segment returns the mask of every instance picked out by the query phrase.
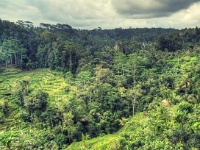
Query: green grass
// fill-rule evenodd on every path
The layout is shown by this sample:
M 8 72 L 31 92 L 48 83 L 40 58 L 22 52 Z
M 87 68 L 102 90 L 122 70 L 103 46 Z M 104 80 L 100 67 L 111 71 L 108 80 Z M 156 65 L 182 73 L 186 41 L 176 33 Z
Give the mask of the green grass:
M 57 93 L 65 94 L 63 92 L 64 87 L 65 89 L 66 84 L 63 77 L 56 72 L 48 69 L 36 69 L 38 70 L 30 71 L 25 71 L 21 72 L 11 71 L 5 72 L 0 74 L 0 82 L 1 80 L 0 87 L 0 93 L 2 93 L 1 96 L 5 91 L 5 93 L 9 91 L 8 87 L 13 87 L 16 83 L 20 81 L 25 80 L 29 81 L 29 90 L 32 91 L 38 89 L 40 89 L 47 93 L 51 96 L 57 95 Z
M 0 99 L 2 102 L 5 101 L 11 106 L 13 110 L 11 111 L 9 116 L 5 117 L 8 118 L 13 119 L 17 119 L 17 115 L 18 117 L 21 109 L 15 104 L 15 100 L 12 95 L 18 87 L 19 86 L 19 82 L 24 80 L 29 82 L 28 86 L 29 92 L 28 96 L 36 90 L 41 90 L 44 92 L 48 93 L 49 97 L 48 101 L 49 101 L 48 105 L 57 106 L 60 104 L 64 105 L 65 102 L 66 104 L 68 100 L 71 96 L 70 93 L 72 89 L 71 88 L 69 92 L 65 92 L 65 88 L 67 85 L 65 81 L 65 80 L 60 72 L 52 71 L 48 69 L 36 69 L 38 70 L 27 71 L 23 71 L 17 70 L 19 71 L 13 70 L 9 70 L 2 73 L 0 73 Z M 15 125 L 14 120 L 13 122 L 9 120 L 5 119 L 5 122 L 2 124 L 0 124 L 0 131 L 2 131 L 11 126 Z
M 111 135 L 107 135 L 100 137 L 89 140 L 79 142 L 75 142 L 69 146 L 66 150 L 79 150 L 84 149 L 88 150 L 86 149 L 102 150 L 107 150 L 116 149 L 118 146 L 119 135 L 115 134 L 109 134 Z
M 135 134 L 137 134 L 137 129 L 141 128 L 141 126 L 143 123 L 147 123 L 148 119 L 148 117 L 144 117 L 143 113 L 138 113 L 133 117 L 128 119 L 124 126 L 117 132 L 112 134 L 100 136 L 99 137 L 87 140 L 84 140 L 80 142 L 74 142 L 70 145 L 68 146 L 66 150 L 115 150 L 120 149 L 119 144 L 123 134 L 128 133 L 128 132 L 134 135 Z

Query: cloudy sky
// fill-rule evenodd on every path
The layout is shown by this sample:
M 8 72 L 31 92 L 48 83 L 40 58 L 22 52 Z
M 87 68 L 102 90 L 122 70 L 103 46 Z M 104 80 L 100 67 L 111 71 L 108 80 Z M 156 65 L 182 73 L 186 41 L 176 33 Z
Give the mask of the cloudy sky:
M 179 28 L 193 27 L 200 26 L 200 0 L 0 0 L 0 18 L 4 20 L 8 20 L 16 22 L 18 20 L 24 20 L 33 22 L 35 25 L 39 25 L 39 23 L 50 23 L 54 24 L 59 23 L 66 23 L 70 25 L 74 28 L 87 29 L 93 29 L 99 27 L 106 29 L 122 27 L 122 28 L 149 27 Z

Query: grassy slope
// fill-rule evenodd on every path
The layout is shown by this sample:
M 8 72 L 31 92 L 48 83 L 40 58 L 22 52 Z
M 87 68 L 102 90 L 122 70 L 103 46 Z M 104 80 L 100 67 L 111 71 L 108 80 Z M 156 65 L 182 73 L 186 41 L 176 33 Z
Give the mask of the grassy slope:
M 127 132 L 131 132 L 133 134 L 137 134 L 137 130 L 133 130 L 135 129 L 139 129 L 141 126 L 141 124 L 143 124 L 148 121 L 148 117 L 145 117 L 142 113 L 138 113 L 133 117 L 127 120 L 129 121 L 116 133 L 102 136 L 100 136 L 96 138 L 79 142 L 75 142 L 70 145 L 66 150 L 89 150 L 87 149 L 96 150 L 113 150 L 120 149 L 119 144 L 119 143 L 121 139 L 121 135 L 122 135 Z
M 19 112 L 18 107 L 18 106 L 13 103 L 12 102 L 12 95 L 10 96 L 15 88 L 12 87 L 16 87 L 18 82 L 22 80 L 28 80 L 29 82 L 29 89 L 31 92 L 35 90 L 40 89 L 45 92 L 49 93 L 49 105 L 53 105 L 57 104 L 58 108 L 60 106 L 62 106 L 58 103 L 64 100 L 68 101 L 67 100 L 70 95 L 70 94 L 65 92 L 65 89 L 67 85 L 65 82 L 62 74 L 54 71 L 50 71 L 49 69 L 37 69 L 39 70 L 28 71 L 12 70 L 8 70 L 3 73 L 0 74 L 0 102 L 2 105 L 5 101 L 8 102 L 8 105 L 12 105 L 13 108 L 16 108 L 16 110 L 12 111 L 12 113 L 7 117 L 5 122 L 0 124 L 0 131 L 2 131 L 7 128 L 15 125 L 15 121 L 17 118 Z
M 0 96 L 2 97 L 4 92 L 8 92 L 10 86 L 12 87 L 17 82 L 21 80 L 28 80 L 29 82 L 29 89 L 31 90 L 40 89 L 47 93 L 51 96 L 56 96 L 56 94 L 65 94 L 62 90 L 66 85 L 64 81 L 64 79 L 61 74 L 56 73 L 58 72 L 51 71 L 47 69 L 36 69 L 38 70 L 28 71 L 22 71 L 18 70 L 14 71 L 7 71 L 3 73 L 0 74 L 0 86 L 1 92 Z

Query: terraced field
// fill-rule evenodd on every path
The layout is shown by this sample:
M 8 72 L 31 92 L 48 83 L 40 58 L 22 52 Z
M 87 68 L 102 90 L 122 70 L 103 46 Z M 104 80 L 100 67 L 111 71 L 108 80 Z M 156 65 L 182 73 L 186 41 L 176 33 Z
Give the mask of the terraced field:
M 64 76 L 60 73 L 48 70 L 49 69 L 40 69 L 38 70 L 22 72 L 21 71 L 13 72 L 9 72 L 1 73 L 0 76 L 0 95 L 1 97 L 7 93 L 9 93 L 9 87 L 13 87 L 17 82 L 24 80 L 29 82 L 29 90 L 41 89 L 42 90 L 45 92 L 47 92 L 50 96 L 54 96 L 58 94 L 65 94 L 64 91 L 63 91 L 66 86 L 65 79 L 64 81 Z
M 62 107 L 63 106 L 59 104 L 67 102 L 71 95 L 70 92 L 74 92 L 71 90 L 69 90 L 69 86 L 66 85 L 65 79 L 62 73 L 54 71 L 52 71 L 48 69 L 37 69 L 39 70 L 30 71 L 10 70 L 4 72 L 0 74 L 0 102 L 3 106 L 5 102 L 9 105 L 12 105 L 12 107 L 17 109 L 10 112 L 9 116 L 6 116 L 7 119 L 2 123 L 0 123 L 0 131 L 4 130 L 9 127 L 14 126 L 16 123 L 15 117 L 16 117 L 18 112 L 17 111 L 18 106 L 12 102 L 15 100 L 13 99 L 12 95 L 15 91 L 13 90 L 18 86 L 20 82 L 25 81 L 28 83 L 28 90 L 30 94 L 34 91 L 37 90 L 41 90 L 44 92 L 48 93 L 49 97 L 48 102 L 49 100 L 49 105 L 54 105 Z

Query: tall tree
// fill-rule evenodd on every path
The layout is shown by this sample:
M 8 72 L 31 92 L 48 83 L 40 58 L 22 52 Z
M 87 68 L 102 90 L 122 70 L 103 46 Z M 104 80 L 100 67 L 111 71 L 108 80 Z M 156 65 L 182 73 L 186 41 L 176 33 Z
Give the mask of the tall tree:
M 6 59 L 9 58 L 10 60 L 10 64 L 12 65 L 19 66 L 21 67 L 23 62 L 23 58 L 24 58 L 26 54 L 26 50 L 21 46 L 18 40 L 14 39 L 10 39 L 8 40 L 4 40 L 2 47 L 2 51 L 6 54 Z

